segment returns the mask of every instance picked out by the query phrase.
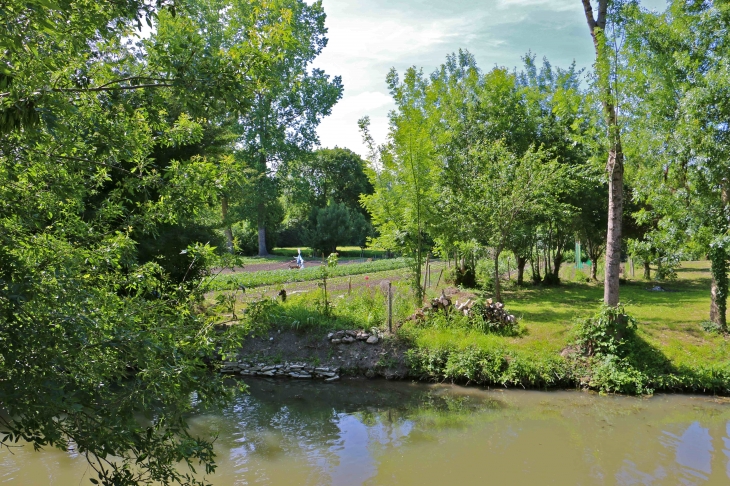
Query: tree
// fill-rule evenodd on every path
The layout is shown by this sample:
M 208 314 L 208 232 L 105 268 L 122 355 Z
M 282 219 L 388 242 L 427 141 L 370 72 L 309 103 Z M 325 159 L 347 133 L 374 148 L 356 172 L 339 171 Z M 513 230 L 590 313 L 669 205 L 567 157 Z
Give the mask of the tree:
M 222 405 L 233 391 L 210 373 L 208 359 L 237 347 L 244 329 L 217 334 L 212 324 L 195 312 L 206 284 L 177 262 L 165 269 L 152 245 L 139 249 L 144 236 L 158 235 L 172 225 L 197 220 L 213 203 L 229 161 L 204 143 L 207 128 L 200 113 L 246 113 L 255 87 L 250 79 L 258 79 L 291 33 L 286 17 L 267 24 L 266 32 L 259 31 L 261 10 L 248 9 L 248 2 L 209 5 L 203 2 L 178 5 L 175 14 L 160 2 L 157 9 L 133 1 L 106 5 L 82 0 L 58 1 L 4 3 L 0 37 L 3 51 L 0 97 L 0 385 L 1 426 L 11 440 L 22 439 L 35 445 L 65 448 L 71 439 L 88 459 L 102 484 L 129 485 L 145 482 L 201 484 L 180 466 L 181 461 L 210 473 L 214 470 L 212 443 L 191 435 L 185 418 L 196 409 Z M 240 13 L 247 35 L 234 38 L 224 49 L 209 49 L 200 29 L 164 27 L 194 25 L 198 7 L 209 14 Z M 191 267 L 208 265 L 213 249 L 203 244 L 192 244 L 177 254 Z M 158 26 L 156 34 L 142 44 L 128 42 L 135 34 L 135 26 L 146 18 Z M 211 32 L 222 24 L 210 23 Z
M 349 243 L 359 236 L 358 234 L 365 222 L 362 214 L 353 210 L 344 204 L 333 202 L 323 208 L 315 209 L 312 226 L 306 231 L 305 241 L 312 249 L 320 251 L 324 256 L 325 252 L 336 253 L 338 245 Z
M 728 195 L 730 175 L 728 167 L 730 132 L 727 122 L 730 112 L 728 61 L 730 46 L 727 35 L 728 21 L 727 5 L 717 3 L 672 2 L 666 12 L 658 14 L 633 7 L 625 14 L 630 21 L 625 52 L 629 67 L 626 78 L 631 87 L 631 131 L 636 147 L 636 156 L 644 163 L 634 169 L 634 183 L 638 199 L 648 207 L 640 216 L 656 223 L 649 235 L 656 254 L 670 255 L 678 251 L 677 243 L 686 245 L 691 252 L 708 255 L 712 264 L 712 273 L 710 318 L 723 330 L 727 330 L 726 313 L 728 258 L 727 242 L 730 229 L 730 199 Z
M 436 197 L 437 177 L 434 151 L 429 129 L 428 115 L 426 111 L 426 91 L 428 84 L 421 72 L 412 67 L 406 71 L 402 83 L 395 69 L 390 71 L 387 78 L 388 85 L 397 107 L 389 116 L 390 123 L 388 141 L 385 145 L 378 147 L 370 135 L 368 118 L 361 119 L 359 123 L 365 142 L 370 148 L 368 176 L 374 188 L 374 194 L 362 196 L 363 205 L 370 213 L 373 223 L 379 232 L 379 236 L 373 240 L 373 244 L 387 250 L 400 250 L 413 260 L 413 286 L 417 300 L 422 302 L 424 291 L 421 282 L 421 275 L 429 232 L 432 231 Z
M 349 150 L 337 147 L 333 149 L 319 149 L 288 164 L 280 176 L 287 215 L 282 236 L 287 242 L 286 246 L 296 246 L 304 244 L 303 234 L 314 225 L 317 211 L 327 207 L 329 202 L 341 203 L 351 210 L 360 214 L 364 218 L 357 218 L 353 215 L 356 231 L 344 242 L 364 246 L 366 238 L 371 235 L 372 229 L 367 219 L 369 215 L 360 203 L 360 195 L 373 193 L 373 188 L 365 173 L 366 162 L 358 155 Z
M 596 53 L 596 78 L 607 129 L 608 151 L 608 160 L 606 166 L 609 187 L 608 210 L 608 223 L 605 253 L 606 257 L 604 291 L 604 304 L 614 307 L 619 304 L 619 289 L 621 246 L 621 226 L 623 215 L 624 156 L 621 140 L 621 132 L 618 120 L 616 96 L 616 87 L 612 84 L 613 80 L 611 59 L 612 55 L 612 45 L 606 29 L 609 15 L 609 7 L 618 2 L 603 0 L 597 0 L 597 15 L 594 15 L 591 0 L 582 0 L 585 15 Z
M 487 142 L 474 146 L 459 164 L 450 165 L 446 172 L 446 187 L 449 191 L 444 197 L 450 201 L 454 209 L 452 217 L 456 218 L 468 236 L 482 245 L 491 248 L 495 271 L 494 280 L 496 301 L 502 301 L 499 264 L 499 257 L 513 236 L 514 230 L 523 222 L 543 210 L 549 210 L 555 200 L 555 183 L 565 177 L 565 170 L 555 161 L 548 161 L 546 152 L 530 149 L 520 158 L 512 153 L 500 142 L 491 143 Z
M 284 20 L 289 24 L 290 36 L 279 52 L 277 60 L 254 81 L 261 87 L 254 92 L 252 109 L 238 120 L 241 135 L 239 152 L 245 157 L 249 167 L 256 175 L 256 188 L 247 202 L 255 211 L 255 219 L 259 233 L 259 256 L 268 254 L 266 242 L 266 215 L 271 205 L 278 197 L 279 185 L 275 179 L 277 165 L 285 164 L 302 156 L 318 142 L 316 129 L 322 117 L 330 114 L 332 106 L 342 97 L 343 87 L 339 75 L 332 79 L 320 69 L 310 69 L 310 64 L 327 44 L 324 11 L 320 0 L 309 5 L 302 0 L 285 0 L 278 2 L 267 0 L 255 0 L 254 4 L 266 14 L 260 23 L 273 26 Z

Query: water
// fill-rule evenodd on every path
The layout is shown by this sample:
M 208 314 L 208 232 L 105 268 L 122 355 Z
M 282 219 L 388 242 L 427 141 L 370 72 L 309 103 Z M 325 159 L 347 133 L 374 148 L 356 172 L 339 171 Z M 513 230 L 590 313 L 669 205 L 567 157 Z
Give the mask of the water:
M 216 442 L 219 467 L 211 482 L 215 485 L 477 485 L 489 484 L 526 485 L 730 485 L 730 401 L 705 396 L 659 395 L 649 399 L 598 395 L 578 392 L 500 391 L 442 385 L 424 385 L 375 381 L 348 381 L 332 384 L 251 380 L 251 395 L 242 396 L 226 411 L 193 418 L 192 427 L 200 434 L 220 434 Z M 0 450 L 0 483 L 31 485 L 87 485 L 88 469 L 83 457 L 59 451 L 34 452 L 26 446 L 12 454 Z

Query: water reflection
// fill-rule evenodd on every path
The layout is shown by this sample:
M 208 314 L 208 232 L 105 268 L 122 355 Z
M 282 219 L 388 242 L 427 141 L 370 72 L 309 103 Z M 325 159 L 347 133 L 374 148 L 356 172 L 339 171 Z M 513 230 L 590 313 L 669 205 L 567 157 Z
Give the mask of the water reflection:
M 706 397 L 658 396 L 651 399 L 608 397 L 576 392 L 495 391 L 439 385 L 431 386 L 384 382 L 345 382 L 334 385 L 311 383 L 251 380 L 250 395 L 241 395 L 232 407 L 193 418 L 193 431 L 204 436 L 219 435 L 215 445 L 219 460 L 218 472 L 210 479 L 215 486 L 240 485 L 370 485 L 515 484 L 726 485 L 730 476 L 730 407 Z M 86 469 L 84 461 L 54 450 L 39 454 L 26 450 L 12 455 L 0 450 L 0 483 L 27 484 L 79 484 Z

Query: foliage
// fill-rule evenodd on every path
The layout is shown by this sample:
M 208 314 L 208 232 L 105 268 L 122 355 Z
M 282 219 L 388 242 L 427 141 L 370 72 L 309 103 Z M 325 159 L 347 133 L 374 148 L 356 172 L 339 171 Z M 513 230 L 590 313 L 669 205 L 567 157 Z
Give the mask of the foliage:
M 621 356 L 625 354 L 624 348 L 626 343 L 633 338 L 637 326 L 634 318 L 626 314 L 623 305 L 612 307 L 603 305 L 597 314 L 592 317 L 578 320 L 574 329 L 576 343 L 586 355 L 602 357 L 611 355 L 616 356 Z
M 380 235 L 372 241 L 373 246 L 388 250 L 398 250 L 412 260 L 414 296 L 419 303 L 423 298 L 424 292 L 421 282 L 421 274 L 426 252 L 429 230 L 434 221 L 434 206 L 437 186 L 434 154 L 425 103 L 426 91 L 428 84 L 422 73 L 411 67 L 406 72 L 402 82 L 394 69 L 389 72 L 387 79 L 389 89 L 398 109 L 390 113 L 388 143 L 378 147 L 369 132 L 369 118 L 360 119 L 359 125 L 365 142 L 369 149 L 369 166 L 366 172 L 374 188 L 373 195 L 363 195 L 361 199 L 363 206 L 369 211 L 373 223 Z
M 338 257 L 336 253 L 331 253 L 325 261 L 324 258 L 322 264 L 319 268 L 319 278 L 321 281 L 318 285 L 323 289 L 323 298 L 321 304 L 323 310 L 323 314 L 327 316 L 330 314 L 331 308 L 331 304 L 328 298 L 327 289 L 327 280 L 329 276 L 330 270 L 336 268 L 338 263 Z
M 265 236 L 265 223 L 272 204 L 277 203 L 280 190 L 276 169 L 302 156 L 318 143 L 316 129 L 322 118 L 330 113 L 333 106 L 342 96 L 343 88 L 340 76 L 332 78 L 319 68 L 311 68 L 311 64 L 327 44 L 324 10 L 320 0 L 310 4 L 302 0 L 286 0 L 275 2 L 267 0 L 258 0 L 252 3 L 265 15 L 261 21 L 262 25 L 274 25 L 282 19 L 287 19 L 291 28 L 289 37 L 278 53 L 277 59 L 269 65 L 267 70 L 259 72 L 255 82 L 257 88 L 252 99 L 252 108 L 237 119 L 237 129 L 241 135 L 237 151 L 254 175 L 255 190 L 245 194 L 243 204 L 248 210 L 247 218 L 256 224 L 260 232 Z M 260 240 L 259 255 L 267 255 L 264 238 Z
M 82 0 L 30 2 L 10 1 L 1 6 L 0 117 L 0 398 L 4 412 L 0 421 L 9 441 L 23 439 L 37 446 L 65 448 L 71 439 L 97 472 L 91 479 L 106 484 L 170 483 L 199 484 L 206 480 L 193 478 L 193 466 L 208 476 L 215 468 L 212 443 L 192 436 L 185 422 L 191 412 L 225 402 L 231 391 L 217 376 L 210 377 L 210 358 L 240 346 L 243 328 L 218 331 L 198 312 L 201 299 L 199 274 L 215 255 L 208 233 L 210 208 L 242 187 L 239 161 L 231 153 L 233 120 L 249 118 L 256 93 L 270 88 L 272 67 L 296 58 L 287 49 L 301 25 L 291 21 L 295 9 L 305 3 L 267 2 L 135 2 L 96 3 Z M 139 41 L 136 29 L 143 19 L 154 25 L 150 37 Z M 325 20 L 319 3 L 315 7 L 319 25 Z
M 313 225 L 305 232 L 305 242 L 309 247 L 322 253 L 329 252 L 336 252 L 338 245 L 344 245 L 359 239 L 366 230 L 367 222 L 361 213 L 353 210 L 342 203 L 332 203 L 322 208 L 315 209 L 313 215 Z

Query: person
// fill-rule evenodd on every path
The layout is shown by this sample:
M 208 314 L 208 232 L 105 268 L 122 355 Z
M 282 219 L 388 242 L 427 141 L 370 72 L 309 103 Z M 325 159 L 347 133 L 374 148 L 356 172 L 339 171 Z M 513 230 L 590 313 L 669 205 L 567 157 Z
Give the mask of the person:
M 299 267 L 301 269 L 305 268 L 304 267 L 304 261 L 301 255 L 301 249 L 298 249 L 298 254 L 296 258 L 296 263 Z

